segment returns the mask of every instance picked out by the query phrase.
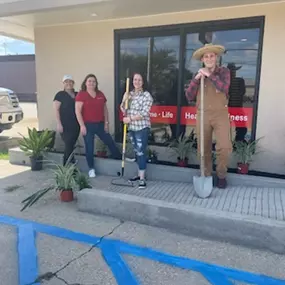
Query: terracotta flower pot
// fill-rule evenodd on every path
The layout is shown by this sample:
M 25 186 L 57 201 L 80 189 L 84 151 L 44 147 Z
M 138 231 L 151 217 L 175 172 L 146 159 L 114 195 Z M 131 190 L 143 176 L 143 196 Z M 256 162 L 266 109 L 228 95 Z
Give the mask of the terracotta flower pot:
M 187 167 L 188 163 L 188 158 L 183 159 L 183 160 L 178 157 L 178 160 L 177 165 L 180 167 Z
M 60 200 L 63 202 L 69 202 L 73 201 L 74 197 L 73 192 L 72 190 L 62 190 L 60 193 Z
M 249 165 L 247 162 L 246 164 L 242 163 L 238 163 L 237 166 L 238 166 L 237 169 L 237 173 L 242 174 L 248 174 L 249 169 Z

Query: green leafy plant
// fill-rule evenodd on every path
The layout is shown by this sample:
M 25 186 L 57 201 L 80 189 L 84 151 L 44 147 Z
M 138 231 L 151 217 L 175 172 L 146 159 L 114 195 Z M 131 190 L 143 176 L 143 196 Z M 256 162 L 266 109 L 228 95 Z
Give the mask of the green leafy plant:
M 55 141 L 56 135 L 56 131 L 47 129 L 44 130 L 38 131 L 37 131 L 39 135 L 44 132 L 47 131 L 49 132 L 52 138 L 51 142 L 47 145 L 47 149 L 49 150 L 53 150 L 54 148 Z
M 31 207 L 34 204 L 47 193 L 52 190 L 54 190 L 54 186 L 50 186 L 43 189 L 42 189 L 31 195 L 22 201 L 22 202 L 24 205 L 21 211 L 24 211 L 27 207 Z
M 77 190 L 81 191 L 82 189 L 91 188 L 93 187 L 90 184 L 89 177 L 83 173 L 79 171 L 78 171 L 75 178 L 76 183 L 79 189 Z
M 84 174 L 79 171 L 75 165 L 70 162 L 72 154 L 65 165 L 60 165 L 56 163 L 51 163 L 56 167 L 50 171 L 53 171 L 55 181 L 54 185 L 49 186 L 36 192 L 25 199 L 22 202 L 24 205 L 21 211 L 24 211 L 27 207 L 31 207 L 33 205 L 45 195 L 51 191 L 72 191 L 77 190 L 79 191 L 85 188 L 91 188 L 91 185 L 89 183 L 89 179 Z
M 169 148 L 173 149 L 176 152 L 178 161 L 179 160 L 188 160 L 191 152 L 193 153 L 195 152 L 194 147 L 195 142 L 193 138 L 192 140 L 192 137 L 188 137 L 184 135 L 180 135 L 180 137 L 169 144 Z
M 45 149 L 49 146 L 52 141 L 53 137 L 52 138 L 53 134 L 49 130 L 45 130 L 40 133 L 39 134 L 35 127 L 32 129 L 28 128 L 28 137 L 24 137 L 22 134 L 22 139 L 19 140 L 19 146 L 21 150 L 25 152 L 28 156 L 38 158 L 42 156 Z
M 52 170 L 55 176 L 56 185 L 56 189 L 59 190 L 71 190 L 75 188 L 76 184 L 76 180 L 75 180 L 77 168 L 76 167 L 74 164 L 67 164 L 65 165 L 56 165 L 56 169 L 54 170 Z
M 0 160 L 9 160 L 9 155 L 8 151 L 2 151 L 4 152 L 0 151 Z
M 261 139 L 260 137 L 259 139 L 258 139 L 251 141 L 238 141 L 233 143 L 234 154 L 237 159 L 238 163 L 246 164 L 250 164 L 252 161 L 253 156 L 258 154 L 261 152 L 260 149 L 259 145 L 258 145 Z

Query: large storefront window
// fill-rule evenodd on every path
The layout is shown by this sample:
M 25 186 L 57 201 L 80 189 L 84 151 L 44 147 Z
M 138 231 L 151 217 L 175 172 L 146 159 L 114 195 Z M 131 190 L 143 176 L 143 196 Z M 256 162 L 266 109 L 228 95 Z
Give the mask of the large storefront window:
M 151 111 L 152 123 L 152 130 L 149 139 L 149 144 L 164 146 L 182 134 L 189 135 L 195 130 L 196 118 L 195 101 L 188 103 L 185 97 L 185 92 L 191 79 L 201 66 L 201 62 L 192 59 L 193 52 L 198 48 L 209 42 L 224 45 L 227 51 L 219 60 L 220 65 L 228 67 L 231 72 L 231 80 L 229 106 L 232 130 L 232 140 L 243 140 L 255 137 L 255 129 L 259 79 L 261 48 L 263 18 L 233 20 L 217 22 L 174 26 L 116 31 L 116 99 L 117 108 L 125 91 L 126 72 L 128 68 L 132 72 L 141 72 L 146 79 L 148 88 L 154 99 L 154 104 Z M 119 112 L 116 116 L 116 137 L 119 142 L 122 136 L 121 132 L 122 128 Z

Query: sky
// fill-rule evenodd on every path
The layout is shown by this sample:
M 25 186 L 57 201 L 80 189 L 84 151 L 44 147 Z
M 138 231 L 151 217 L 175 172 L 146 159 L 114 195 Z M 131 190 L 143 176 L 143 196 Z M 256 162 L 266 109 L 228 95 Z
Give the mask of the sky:
M 34 44 L 32 43 L 19 40 L 3 36 L 0 36 L 0 55 L 5 55 L 28 54 L 34 54 L 35 52 Z

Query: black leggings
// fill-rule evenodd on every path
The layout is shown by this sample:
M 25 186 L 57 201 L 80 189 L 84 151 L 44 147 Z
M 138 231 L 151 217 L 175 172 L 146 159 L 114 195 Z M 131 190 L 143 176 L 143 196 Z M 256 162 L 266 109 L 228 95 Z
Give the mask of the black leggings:
M 63 165 L 65 165 L 69 157 L 72 153 L 74 151 L 75 145 L 79 136 L 80 130 L 81 129 L 77 126 L 73 126 L 75 127 L 64 128 L 64 130 L 61 136 L 63 140 L 65 145 L 63 161 Z M 75 162 L 74 156 L 73 156 L 70 162 L 73 163 Z

